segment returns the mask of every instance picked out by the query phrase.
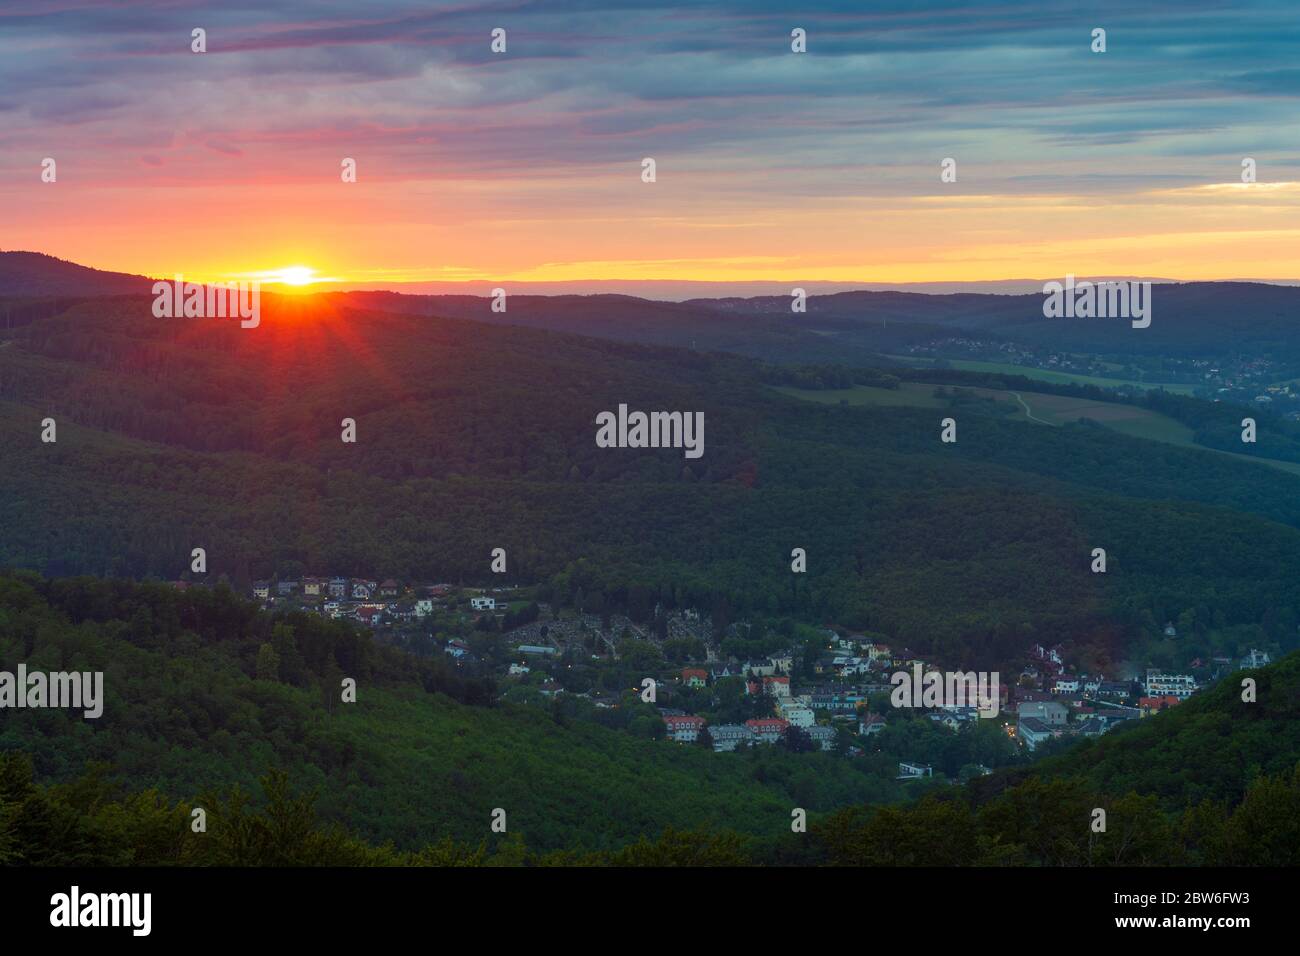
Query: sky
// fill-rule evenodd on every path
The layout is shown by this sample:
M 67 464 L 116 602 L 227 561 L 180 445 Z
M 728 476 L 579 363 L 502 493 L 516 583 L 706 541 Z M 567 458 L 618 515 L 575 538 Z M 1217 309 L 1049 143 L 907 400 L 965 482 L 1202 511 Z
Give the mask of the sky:
M 982 282 L 1087 275 L 1293 280 L 1300 276 L 1300 24 L 1294 2 L 1208 3 L 1186 0 L 1055 4 L 1049 2 L 769 3 L 506 2 L 125 2 L 4 0 L 0 4 L 0 248 L 39 251 L 101 269 L 200 280 L 277 276 L 290 265 L 342 287 L 425 288 L 448 283 L 606 288 L 609 283 L 690 282 L 885 284 Z M 191 52 L 193 29 L 206 30 L 207 53 Z M 1242 183 L 1242 159 L 1255 159 L 1257 182 Z M 793 29 L 806 30 L 806 54 L 791 51 Z M 956 182 L 941 182 L 941 162 L 956 160 Z M 1106 53 L 1092 52 L 1094 28 L 1106 30 Z M 356 183 L 342 180 L 343 159 L 356 160 Z M 495 28 L 505 29 L 506 52 L 490 50 Z M 42 182 L 43 159 L 55 159 L 56 181 Z M 644 158 L 655 159 L 655 182 L 643 182 Z

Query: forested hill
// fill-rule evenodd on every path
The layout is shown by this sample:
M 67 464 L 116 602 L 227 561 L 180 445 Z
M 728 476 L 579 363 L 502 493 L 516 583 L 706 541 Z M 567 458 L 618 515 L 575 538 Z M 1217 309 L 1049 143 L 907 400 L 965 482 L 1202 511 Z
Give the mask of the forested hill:
M 206 548 L 209 572 L 241 587 L 292 560 L 314 572 L 423 580 L 483 581 L 493 547 L 507 549 L 509 581 L 560 580 L 562 589 L 605 593 L 613 607 L 625 606 L 629 587 L 646 588 L 667 606 L 707 606 L 722 594 L 743 614 L 783 614 L 881 631 L 913 648 L 969 664 L 1016 659 L 1035 637 L 1089 648 L 1094 664 L 1122 661 L 1135 641 L 1160 642 L 1164 621 L 1185 621 L 1177 646 L 1146 648 L 1156 663 L 1192 653 L 1293 648 L 1300 595 L 1300 478 L 1219 455 L 1131 438 L 1097 427 L 1046 428 L 1005 419 L 995 403 L 955 398 L 944 408 L 822 406 L 787 398 L 768 387 L 762 369 L 745 359 L 464 321 L 324 307 L 318 299 L 265 297 L 257 329 L 222 320 L 154 319 L 145 296 L 86 301 L 7 331 L 0 352 L 0 561 L 56 574 L 186 577 L 192 547 Z M 704 455 L 688 460 L 681 449 L 599 449 L 594 417 L 621 404 L 633 409 L 700 411 L 706 420 Z M 958 442 L 940 443 L 940 417 L 958 419 Z M 807 549 L 808 574 L 790 574 L 790 552 Z M 1108 573 L 1090 573 L 1091 550 L 1107 549 Z M 342 419 L 355 419 L 357 442 L 340 441 Z M 57 442 L 41 442 L 46 417 L 57 422 Z
M 1137 721 L 1020 770 L 1001 771 L 904 808 L 854 808 L 838 812 L 814 827 L 813 860 L 843 865 L 1140 865 L 1293 866 L 1300 862 L 1300 653 L 1294 653 L 1271 666 L 1227 676 L 1219 684 L 1152 718 Z M 1094 830 L 1097 809 L 1105 811 L 1104 831 Z
M 452 295 L 423 296 L 357 292 L 336 294 L 336 300 L 365 308 L 430 315 L 435 314 L 678 347 L 724 350 L 780 363 L 836 362 L 852 365 L 873 365 L 880 357 L 935 338 L 960 336 L 1017 343 L 1067 352 L 1136 357 L 1217 358 L 1234 353 L 1290 364 L 1300 360 L 1295 331 L 1300 308 L 1300 287 L 1248 282 L 1155 283 L 1151 291 L 1152 325 L 1136 333 L 1124 319 L 1063 320 L 1043 318 L 1043 293 L 1008 295 L 961 293 L 937 295 L 895 291 L 856 291 L 807 297 L 805 311 L 793 312 L 791 295 L 709 298 L 669 303 L 616 295 L 510 296 L 507 312 L 493 313 L 490 298 Z
M 75 855 L 91 844 L 111 862 L 129 861 L 177 838 L 154 841 L 137 829 L 99 847 L 93 818 L 126 794 L 133 803 L 112 825 L 167 826 L 173 818 L 157 809 L 183 800 L 213 809 L 235 800 L 235 791 L 260 796 L 258 780 L 269 772 L 282 773 L 295 792 L 316 791 L 320 821 L 344 826 L 368 841 L 412 850 L 447 839 L 474 845 L 486 837 L 493 808 L 507 808 L 510 830 L 536 849 L 614 849 L 668 828 L 725 830 L 768 839 L 789 827 L 790 806 L 822 813 L 847 804 L 897 799 L 898 789 L 879 768 L 828 754 L 793 754 L 782 748 L 763 748 L 743 756 L 674 745 L 573 715 L 563 705 L 548 709 L 497 704 L 490 681 L 464 678 L 445 655 L 419 659 L 379 645 L 350 625 L 306 613 L 267 615 L 222 588 L 178 591 L 164 585 L 88 579 L 43 580 L 27 572 L 0 576 L 0 669 L 102 671 L 105 701 L 99 719 L 62 709 L 0 709 L 0 864 L 9 845 L 20 847 L 38 864 L 86 862 Z M 29 790 L 30 778 L 57 787 L 49 804 Z M 343 676 L 356 680 L 356 702 L 339 701 Z M 152 788 L 159 798 L 134 802 L 134 794 Z M 48 839 L 51 825 L 63 832 L 63 839 Z
M 304 614 L 266 615 L 225 591 L 94 580 L 42 580 L 26 572 L 0 576 L 0 668 L 101 669 L 105 676 L 104 715 L 95 721 L 61 710 L 6 710 L 0 724 L 0 862 L 34 865 L 614 864 L 1067 865 L 1300 863 L 1300 652 L 1257 671 L 1234 674 L 1181 705 L 1026 768 L 1000 771 L 961 787 L 939 788 L 914 805 L 888 806 L 900 794 L 876 774 L 878 760 L 760 748 L 741 755 L 668 745 L 553 712 L 486 705 L 483 686 L 458 679 L 447 667 L 376 646 L 349 626 Z M 336 688 L 341 673 L 358 680 L 357 702 L 339 704 Z M 490 834 L 487 823 L 498 806 L 509 813 L 509 836 Z M 810 811 L 809 834 L 790 833 L 791 806 Z M 209 833 L 194 837 L 189 827 L 192 806 L 208 811 Z M 1098 808 L 1107 813 L 1104 833 L 1090 828 Z M 1245 677 L 1254 681 L 1253 700 L 1243 699 Z

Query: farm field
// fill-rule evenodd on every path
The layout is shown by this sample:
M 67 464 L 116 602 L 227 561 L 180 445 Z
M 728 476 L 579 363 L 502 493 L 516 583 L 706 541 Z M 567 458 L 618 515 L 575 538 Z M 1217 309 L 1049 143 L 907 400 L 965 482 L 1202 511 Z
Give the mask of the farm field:
M 1121 386 L 1132 386 L 1147 389 L 1160 389 L 1178 394 L 1194 394 L 1193 385 L 1144 382 L 1129 379 L 1109 378 L 1054 371 L 1019 365 L 971 360 L 944 359 L 948 366 L 958 370 L 1020 375 L 1056 384 L 1072 384 L 1093 385 L 1103 388 L 1113 388 Z M 934 361 L 911 356 L 887 355 L 885 357 L 916 367 L 932 366 Z
M 1081 419 L 1089 419 L 1126 435 L 1183 447 L 1196 448 L 1280 469 L 1293 474 L 1300 474 L 1300 464 L 1253 456 L 1238 455 L 1209 448 L 1194 442 L 1192 429 L 1170 417 L 1152 410 L 1133 405 L 1026 391 L 1022 392 L 957 386 L 960 390 L 1015 405 L 1011 419 L 1052 426 L 1058 426 Z M 938 385 L 930 383 L 905 383 L 895 390 L 866 386 L 832 390 L 807 390 L 783 385 L 774 389 L 795 398 L 827 404 L 835 404 L 843 401 L 850 405 L 892 407 L 946 408 L 948 402 L 933 395 Z

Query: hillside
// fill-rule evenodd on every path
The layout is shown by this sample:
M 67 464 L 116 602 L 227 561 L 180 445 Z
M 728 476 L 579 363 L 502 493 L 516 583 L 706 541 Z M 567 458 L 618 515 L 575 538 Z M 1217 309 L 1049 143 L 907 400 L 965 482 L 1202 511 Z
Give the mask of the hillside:
M 507 549 L 510 581 L 537 582 L 563 576 L 562 588 L 604 592 L 620 608 L 634 585 L 647 587 L 669 606 L 707 606 L 722 593 L 740 614 L 786 615 L 880 630 L 914 647 L 966 662 L 1014 661 L 1036 633 L 1079 645 L 1116 664 L 1134 651 L 1160 662 L 1210 650 L 1291 649 L 1300 601 L 1300 501 L 1296 476 L 1224 456 L 1075 424 L 1049 428 L 1008 417 L 1000 404 L 949 396 L 937 407 L 820 405 L 777 394 L 761 368 L 743 359 L 456 320 L 321 306 L 318 300 L 268 297 L 256 331 L 228 323 L 153 319 L 143 297 L 85 301 L 11 331 L 0 349 L 0 429 L 7 452 L 0 475 L 0 560 L 55 575 L 87 573 L 176 578 L 185 575 L 191 547 L 206 547 L 210 573 L 243 585 L 291 560 L 318 572 L 482 581 L 492 548 Z M 668 449 L 600 449 L 594 441 L 596 413 L 622 403 L 634 408 L 699 410 L 707 420 L 706 453 L 698 460 Z M 1184 615 L 1195 623 L 1178 647 L 1164 646 L 1160 625 Z M 946 413 L 961 421 L 957 444 L 940 444 L 938 421 Z M 790 549 L 804 546 L 812 559 L 806 577 L 788 572 Z M 1087 557 L 1096 545 L 1108 548 L 1112 570 L 1091 575 Z M 39 441 L 45 416 L 58 419 L 58 442 Z M 339 440 L 344 417 L 357 420 L 358 443 Z
M 366 840 L 413 849 L 448 838 L 473 844 L 486 835 L 492 809 L 507 808 L 511 830 L 537 849 L 610 850 L 669 827 L 726 829 L 769 838 L 788 826 L 790 806 L 801 805 L 816 813 L 854 802 L 898 799 L 897 786 L 870 769 L 823 754 L 792 755 L 774 747 L 745 756 L 677 746 L 533 707 L 490 706 L 491 688 L 482 681 L 465 681 L 443 655 L 421 660 L 376 644 L 349 626 L 302 613 L 272 617 L 225 592 L 89 580 L 44 581 L 29 575 L 0 576 L 0 668 L 103 670 L 106 701 L 99 720 L 60 710 L 6 710 L 0 713 L 0 756 L 10 751 L 30 756 L 39 782 L 69 783 L 97 765 L 104 781 L 127 793 L 153 788 L 175 802 L 241 789 L 254 794 L 267 771 L 283 771 L 296 790 L 317 790 L 320 818 L 343 825 Z M 339 681 L 345 675 L 358 680 L 356 704 L 339 702 Z
M 1289 367 L 1300 361 L 1294 334 L 1300 315 L 1300 287 L 1238 282 L 1158 283 L 1152 290 L 1153 320 L 1149 328 L 1136 330 L 1120 319 L 1044 319 L 1042 293 L 1007 295 L 980 293 L 927 294 L 891 291 L 858 291 L 808 296 L 806 312 L 793 313 L 790 295 L 702 298 L 673 304 L 615 295 L 571 296 L 510 296 L 506 313 L 492 313 L 489 299 L 469 296 L 405 296 L 388 293 L 340 293 L 334 298 L 360 307 L 419 314 L 435 314 L 652 344 L 734 352 L 782 364 L 830 362 L 851 365 L 882 365 L 881 357 L 936 338 L 962 336 L 1113 358 L 1225 359 L 1230 356 L 1267 358 Z
M 910 808 L 848 808 L 814 827 L 813 860 L 840 865 L 1127 865 L 1295 866 L 1300 860 L 1300 656 L 1295 653 L 1269 667 L 1230 675 L 1213 688 L 1164 713 L 1120 728 L 1021 770 L 1003 771 L 939 794 Z M 1248 677 L 1256 682 L 1256 700 L 1244 702 L 1242 680 Z M 1105 831 L 1096 833 L 1090 825 L 1098 808 L 1106 811 Z
M 40 253 L 33 252 L 0 250 L 0 296 L 23 297 L 48 296 L 90 296 L 149 293 L 154 280 L 141 276 L 98 270 Z

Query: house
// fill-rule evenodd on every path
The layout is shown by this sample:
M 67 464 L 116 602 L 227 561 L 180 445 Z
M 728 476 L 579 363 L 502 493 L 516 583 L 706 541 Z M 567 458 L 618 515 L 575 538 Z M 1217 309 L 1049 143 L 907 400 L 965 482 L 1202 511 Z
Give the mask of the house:
M 253 594 L 255 598 L 264 599 L 269 598 L 269 582 L 263 581 L 256 581 L 253 586 Z
M 814 712 L 808 705 L 806 698 L 785 697 L 778 699 L 776 708 L 779 716 L 794 726 L 802 728 L 808 728 L 814 726 L 816 722 Z
M 421 598 L 416 600 L 414 607 L 416 617 L 424 617 L 433 613 L 433 600 L 430 598 Z
M 866 646 L 867 655 L 870 662 L 874 663 L 883 659 L 887 661 L 893 658 L 891 650 L 888 646 L 883 644 L 873 643 Z
M 1098 692 L 1103 680 L 1099 677 L 1084 678 L 1082 682 L 1082 689 L 1085 694 L 1094 694 Z
M 450 640 L 445 648 L 445 653 L 457 659 L 464 658 L 468 653 L 468 645 L 464 642 L 460 640 Z
M 558 654 L 558 650 L 554 647 L 547 645 L 542 645 L 520 644 L 517 649 L 520 653 L 533 655 L 552 656 Z
M 291 579 L 282 580 L 277 583 L 277 590 L 280 596 L 287 596 L 293 593 L 299 589 L 299 581 Z
M 747 744 L 751 742 L 753 736 L 748 727 L 738 724 L 719 724 L 709 728 L 715 752 L 728 752 L 736 750 L 742 743 Z
M 881 732 L 885 729 L 886 723 L 885 718 L 877 714 L 868 714 L 859 721 L 859 734 L 866 736 L 871 736 Z
M 791 692 L 790 687 L 790 678 L 783 676 L 765 676 L 763 679 L 763 691 L 765 695 L 778 698 L 789 697 Z
M 1044 741 L 1052 738 L 1061 736 L 1067 730 L 1063 725 L 1052 726 L 1045 723 L 1039 718 L 1027 717 L 1019 720 L 1017 724 L 1017 736 L 1024 744 L 1028 750 L 1033 751 Z
M 749 675 L 762 677 L 773 676 L 776 672 L 776 666 L 769 660 L 767 661 L 747 661 L 743 666 L 743 672 Z
M 348 589 L 348 582 L 346 578 L 338 577 L 332 577 L 327 588 L 331 597 L 342 599 L 347 597 Z
M 694 688 L 702 688 L 706 686 L 708 674 L 705 670 L 698 668 L 683 668 L 681 676 L 682 682 L 688 686 Z
M 791 655 L 786 654 L 769 657 L 769 662 L 777 674 L 789 674 L 793 666 L 793 659 Z
M 810 738 L 824 751 L 829 751 L 834 748 L 837 737 L 836 733 L 833 727 L 821 725 L 816 725 L 806 729 Z
M 732 668 L 725 664 L 721 667 L 714 667 L 710 672 L 710 676 L 715 682 L 721 679 L 739 675 L 739 671 Z
M 472 597 L 470 601 L 471 609 L 475 611 L 494 611 L 496 608 L 496 598 L 481 596 L 479 597 Z
M 933 776 L 932 766 L 903 762 L 898 763 L 898 775 L 897 780 L 913 780 Z
M 1181 698 L 1174 695 L 1162 695 L 1158 696 L 1146 696 L 1139 699 L 1139 709 L 1143 718 L 1177 705 L 1181 702 Z
M 1079 692 L 1081 685 L 1081 681 L 1079 677 L 1061 676 L 1055 679 L 1051 689 L 1052 694 L 1073 694 Z
M 526 665 L 518 663 L 510 663 L 508 670 L 508 675 L 513 676 L 518 676 L 530 673 L 530 668 Z
M 915 666 L 920 665 L 924 670 L 925 666 L 925 662 L 909 649 L 905 648 L 894 654 L 892 661 L 895 669 L 910 670 Z
M 353 584 L 351 591 L 353 600 L 368 600 L 372 597 L 373 593 L 372 589 L 366 582 L 358 581 Z
M 372 626 L 378 625 L 382 617 L 382 609 L 377 607 L 369 606 L 360 608 L 356 612 L 356 617 L 361 623 Z
M 1254 649 L 1252 649 L 1249 654 L 1241 659 L 1240 667 L 1247 669 L 1251 669 L 1261 667 L 1271 663 L 1271 657 L 1268 653 Z
M 1195 679 L 1192 675 L 1180 674 L 1176 675 L 1148 671 L 1145 685 L 1146 696 L 1151 697 L 1173 696 L 1183 699 L 1191 696 L 1198 689 Z
M 304 594 L 310 597 L 319 597 L 326 583 L 321 578 L 315 577 L 305 577 L 302 582 Z
M 1077 725 L 1077 734 L 1086 737 L 1094 737 L 1101 736 L 1111 727 L 1107 722 L 1097 717 L 1091 717 Z
M 954 732 L 959 730 L 963 722 L 956 715 L 949 713 L 930 713 L 929 719 L 946 727 Z
M 1097 713 L 1097 717 L 1112 726 L 1122 721 L 1139 719 L 1143 714 L 1138 707 L 1118 706 L 1104 708 Z
M 1050 726 L 1067 724 L 1069 710 L 1065 704 L 1057 701 L 1027 702 L 1023 701 L 1017 705 L 1017 714 L 1019 718 L 1036 718 Z
M 337 618 L 341 616 L 341 607 L 340 602 L 332 600 L 326 602 L 323 606 L 323 612 L 331 617 Z
M 663 718 L 669 739 L 679 742 L 693 742 L 697 740 L 700 732 L 706 725 L 705 719 L 701 717 L 690 715 L 668 716 Z
M 1114 701 L 1120 701 L 1127 700 L 1132 694 L 1132 683 L 1127 681 L 1102 681 L 1096 693 L 1098 697 Z
M 379 592 L 381 596 L 395 597 L 399 592 L 400 586 L 394 579 L 387 579 L 379 585 Z
M 809 696 L 809 705 L 815 710 L 826 711 L 832 714 L 853 714 L 865 703 L 867 698 L 865 694 L 854 691 L 839 691 L 820 689 Z
M 789 725 L 784 719 L 776 718 L 756 718 L 745 721 L 745 725 L 750 731 L 755 741 L 766 743 L 775 743 L 779 741 Z

